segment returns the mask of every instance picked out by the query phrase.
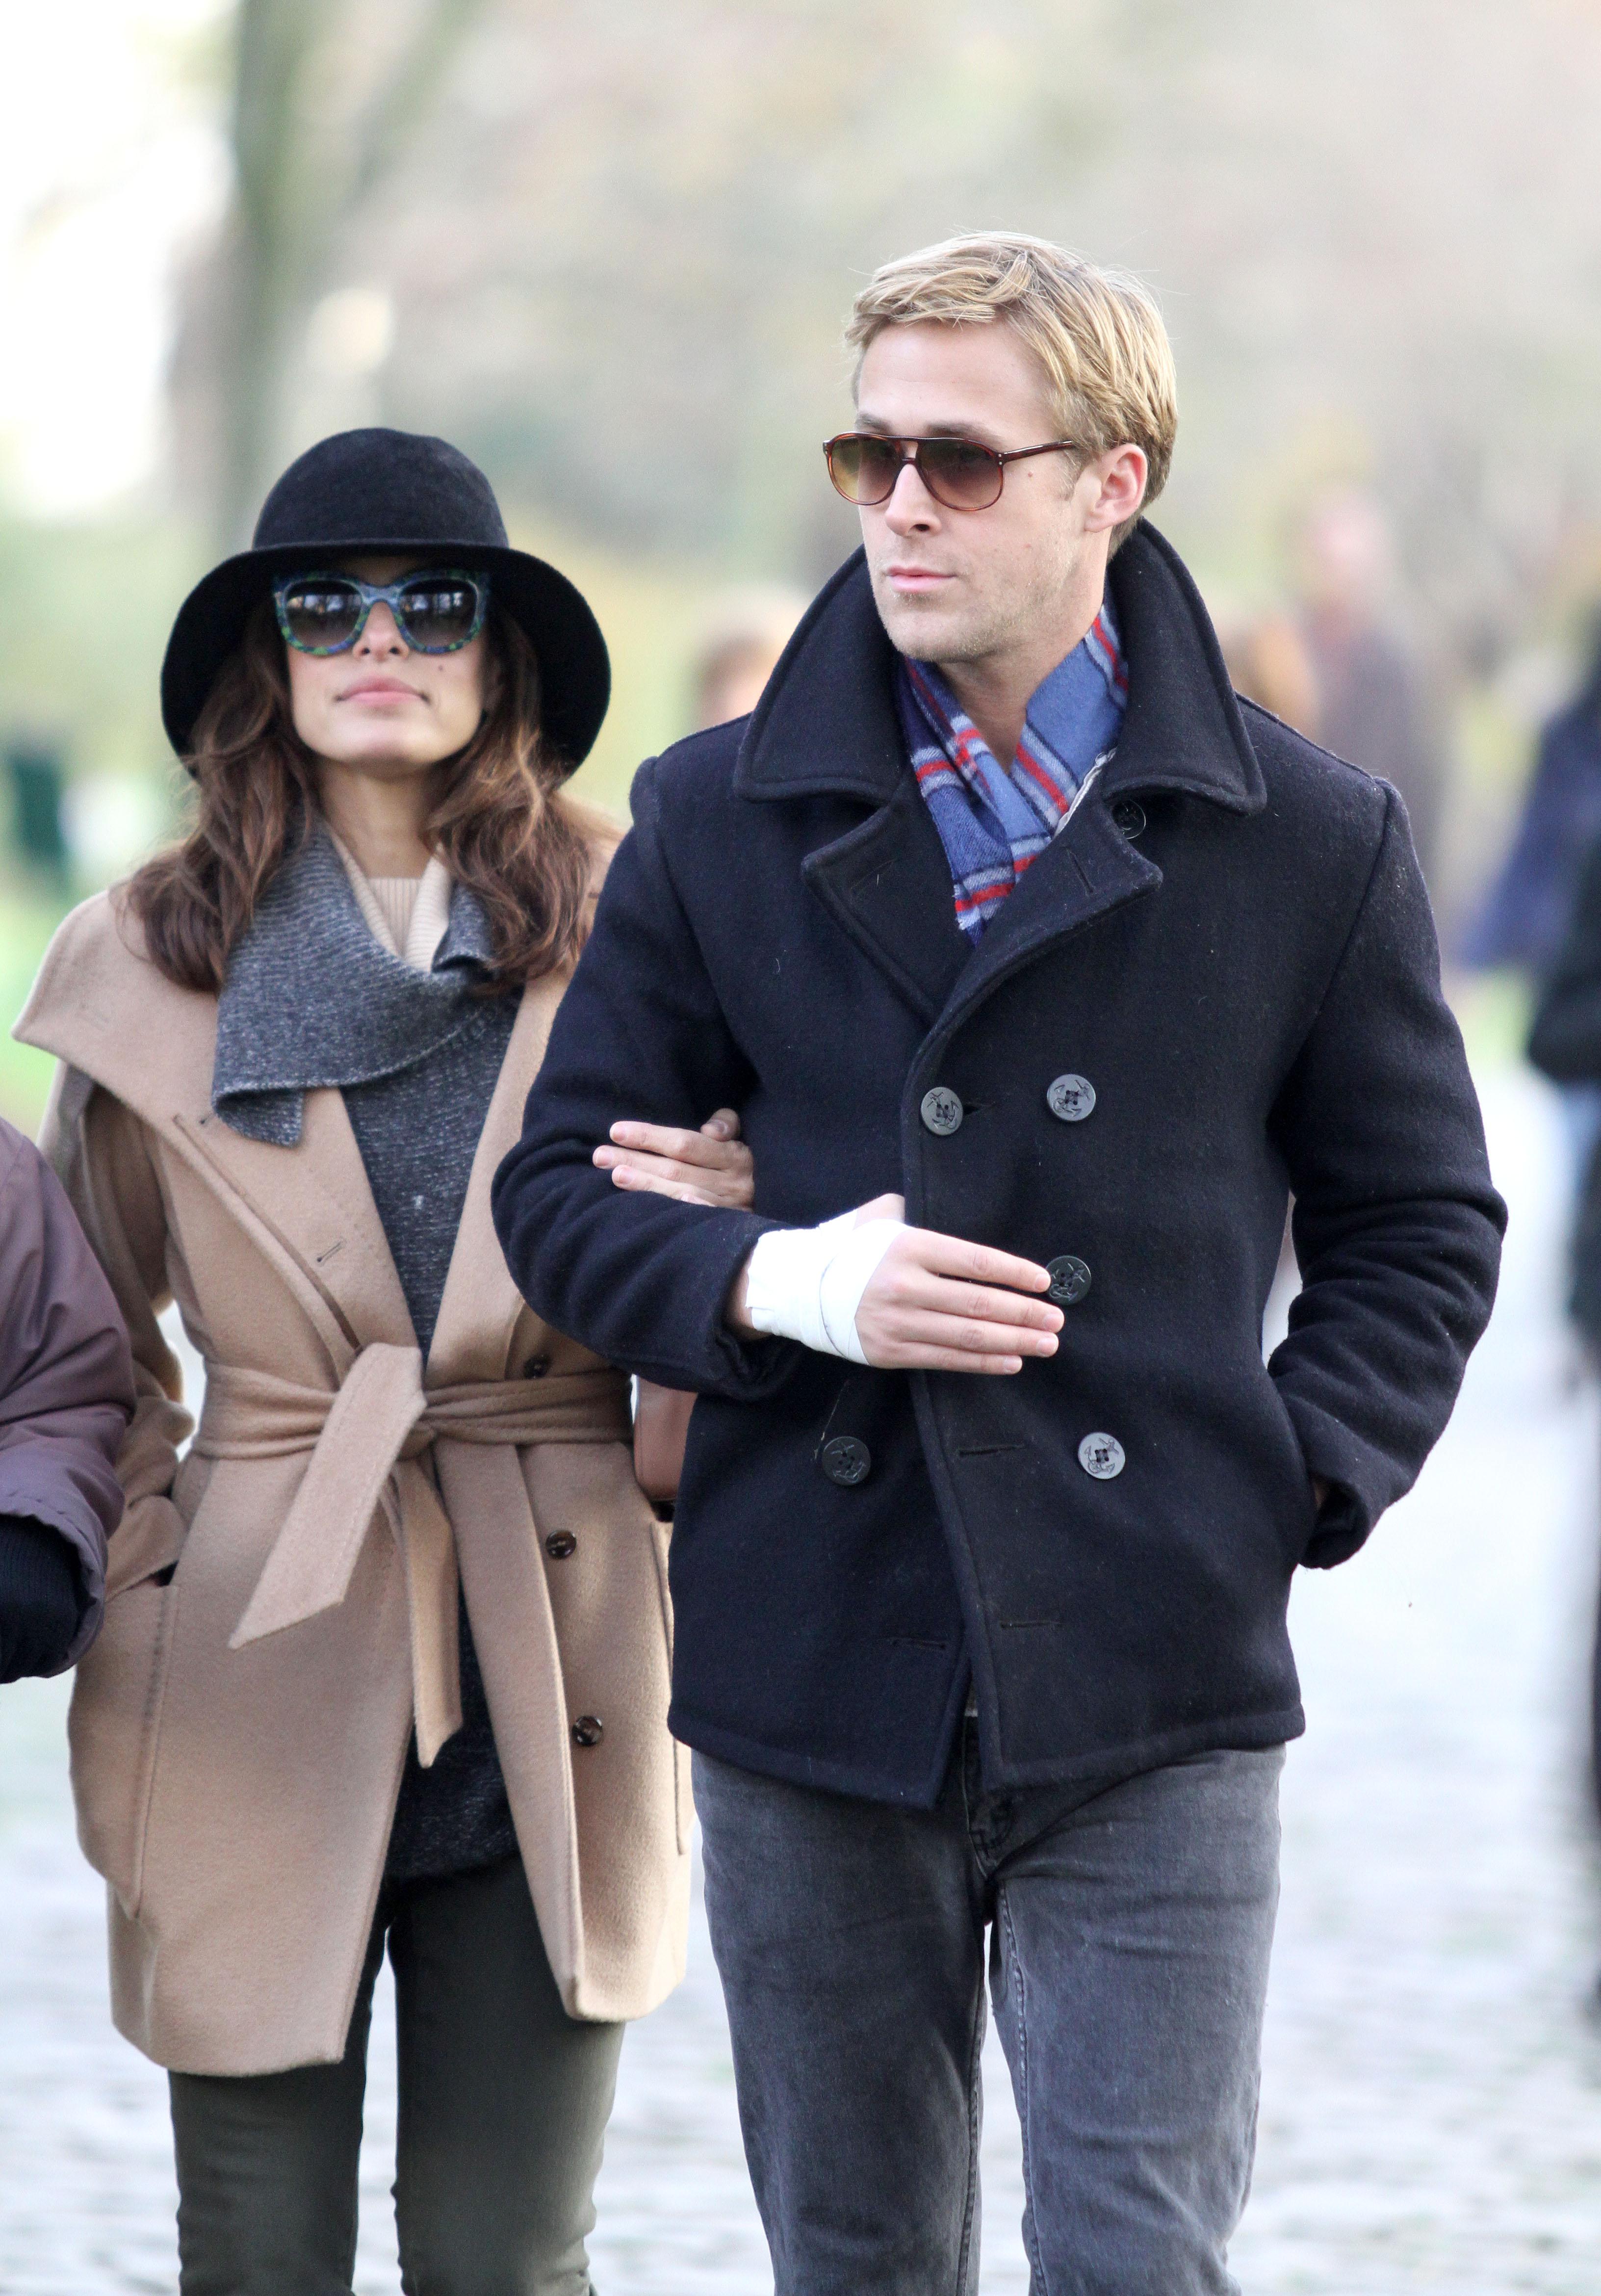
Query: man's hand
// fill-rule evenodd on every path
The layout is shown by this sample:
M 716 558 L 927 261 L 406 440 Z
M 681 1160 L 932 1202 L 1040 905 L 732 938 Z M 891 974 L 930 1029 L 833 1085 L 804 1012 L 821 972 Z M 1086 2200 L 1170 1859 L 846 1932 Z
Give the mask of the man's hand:
M 610 1172 L 614 1185 L 624 1189 L 663 1194 L 682 1201 L 716 1208 L 749 1209 L 754 1200 L 754 1163 L 749 1149 L 739 1139 L 739 1121 L 737 1112 L 724 1108 L 715 1112 L 698 1132 L 633 1121 L 620 1121 L 610 1126 L 610 1144 L 595 1148 L 592 1163 Z
M 855 1316 L 856 1335 L 870 1366 L 893 1369 L 929 1369 L 999 1374 L 1017 1373 L 1025 1359 L 1055 1354 L 1063 1313 L 1047 1301 L 1025 1296 L 1049 1291 L 1050 1278 L 1043 1267 L 1000 1250 L 927 1230 L 910 1228 L 893 1240 L 863 1292 Z M 747 1310 L 745 1269 L 731 1292 L 726 1320 L 745 1336 L 760 1336 Z M 904 1218 L 903 1198 L 888 1194 L 860 1208 L 856 1221 Z
M 0 1516 L 0 1682 L 10 1683 L 26 1676 L 45 1676 L 60 1668 L 77 1632 L 84 1602 L 74 1552 L 64 1537 L 42 1523 L 14 1516 Z

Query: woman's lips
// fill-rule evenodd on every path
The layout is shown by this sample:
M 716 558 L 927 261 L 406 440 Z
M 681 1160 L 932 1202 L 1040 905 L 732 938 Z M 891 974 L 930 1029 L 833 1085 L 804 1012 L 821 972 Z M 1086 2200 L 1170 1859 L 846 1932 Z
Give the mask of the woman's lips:
M 341 701 L 365 700 L 369 701 L 423 699 L 419 692 L 397 681 L 380 679 L 368 679 L 346 689 L 340 697 Z
M 898 589 L 909 591 L 925 591 L 933 589 L 952 578 L 949 575 L 921 567 L 891 565 L 886 570 L 888 578 Z

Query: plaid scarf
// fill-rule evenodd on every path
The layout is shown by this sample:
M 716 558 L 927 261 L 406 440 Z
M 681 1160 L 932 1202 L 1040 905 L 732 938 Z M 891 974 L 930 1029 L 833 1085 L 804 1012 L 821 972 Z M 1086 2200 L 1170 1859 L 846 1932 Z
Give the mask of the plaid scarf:
M 896 664 L 896 698 L 914 771 L 943 844 L 952 875 L 957 921 L 976 942 L 998 906 L 1064 823 L 1091 768 L 1104 760 L 1116 742 L 1126 705 L 1128 679 L 1109 601 L 1105 601 L 1086 636 L 1040 685 L 1028 703 L 1022 736 L 1009 772 L 1003 770 L 934 665 L 903 658 Z

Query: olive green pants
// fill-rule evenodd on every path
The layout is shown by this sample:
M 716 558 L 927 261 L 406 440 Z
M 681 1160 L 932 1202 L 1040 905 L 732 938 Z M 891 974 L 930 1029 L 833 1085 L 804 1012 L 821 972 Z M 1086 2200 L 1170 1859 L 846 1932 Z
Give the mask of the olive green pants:
M 346 2054 L 340 2062 L 244 2078 L 172 2074 L 182 2296 L 350 2296 L 356 2246 L 358 2162 L 372 1990 L 386 1945 L 395 1971 L 397 2013 L 398 2123 L 396 2198 L 403 2288 L 407 2296 L 591 2296 L 585 2239 L 595 2221 L 592 2197 L 613 2096 L 623 2027 L 573 2021 L 565 2015 L 541 1939 L 519 1858 L 459 1876 L 385 1886 L 365 1963 Z

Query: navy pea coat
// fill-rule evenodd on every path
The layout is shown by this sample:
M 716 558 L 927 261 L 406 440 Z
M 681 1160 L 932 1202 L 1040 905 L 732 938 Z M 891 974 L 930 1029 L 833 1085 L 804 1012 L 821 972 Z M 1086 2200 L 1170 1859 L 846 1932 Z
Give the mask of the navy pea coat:
M 631 1370 L 698 1393 L 671 1554 L 676 1638 L 672 1727 L 688 1743 L 756 1771 L 907 1805 L 935 1800 L 972 1679 L 987 1784 L 1113 1780 L 1208 1748 L 1270 1746 L 1304 1726 L 1285 1618 L 1293 1570 L 1344 1560 L 1415 1478 L 1445 1423 L 1492 1300 L 1503 1221 L 1458 1032 L 1441 995 L 1433 918 L 1396 794 L 1233 696 L 1204 605 L 1172 547 L 1143 525 L 1113 562 L 1110 579 L 1131 678 L 1128 713 L 1113 762 L 970 949 L 955 923 L 949 865 L 910 768 L 893 699 L 891 653 L 859 554 L 821 593 L 750 719 L 693 737 L 640 770 L 633 814 L 494 1201 L 511 1271 L 539 1314 Z M 766 1226 L 813 1223 L 893 1189 L 915 1223 L 1090 1271 L 1054 1356 L 1009 1377 L 865 1371 L 780 1339 L 743 1342 L 723 1321 L 730 1285 Z M 736 1214 L 616 1190 L 589 1157 L 622 1115 L 694 1127 L 721 1103 L 737 1107 L 756 1163 L 756 1210 Z M 1264 1366 L 1261 1327 L 1292 1188 L 1303 1288 L 1287 1339 Z

